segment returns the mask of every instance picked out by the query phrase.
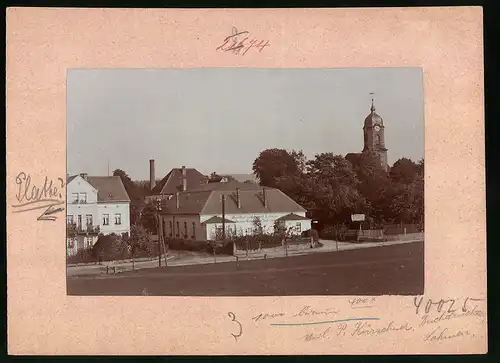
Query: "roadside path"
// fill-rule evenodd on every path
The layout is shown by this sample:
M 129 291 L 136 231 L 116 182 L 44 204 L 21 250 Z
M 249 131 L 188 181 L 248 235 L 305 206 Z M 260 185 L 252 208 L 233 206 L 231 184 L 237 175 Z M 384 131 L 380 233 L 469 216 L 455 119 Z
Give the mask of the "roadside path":
M 276 258 L 285 256 L 285 252 L 282 247 L 265 249 L 257 252 L 245 253 L 238 253 L 237 257 L 233 256 L 215 256 L 197 252 L 189 252 L 171 251 L 171 255 L 167 258 L 168 266 L 179 266 L 233 262 L 237 260 L 243 261 L 248 260 L 255 260 Z M 422 239 L 411 240 L 376 242 L 352 243 L 327 240 L 319 240 L 324 246 L 317 248 L 310 248 L 298 250 L 288 250 L 288 257 L 349 250 L 411 243 L 418 242 L 422 242 Z M 67 266 L 67 277 L 73 277 L 95 275 L 107 275 L 106 267 L 108 266 L 108 273 L 111 274 L 132 271 L 132 262 L 126 262 L 122 263 L 104 263 L 100 265 L 91 264 L 87 265 Z M 135 269 L 138 270 L 158 267 L 158 259 L 152 260 L 135 261 Z M 164 264 L 164 259 L 162 259 L 162 267 Z

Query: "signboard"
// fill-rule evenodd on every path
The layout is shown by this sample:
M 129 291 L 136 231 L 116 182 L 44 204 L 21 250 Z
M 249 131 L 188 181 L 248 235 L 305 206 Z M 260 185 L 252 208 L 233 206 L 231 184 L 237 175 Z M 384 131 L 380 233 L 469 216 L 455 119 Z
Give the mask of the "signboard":
M 353 222 L 358 221 L 364 221 L 365 219 L 365 215 L 363 214 L 352 214 L 351 217 L 351 219 Z

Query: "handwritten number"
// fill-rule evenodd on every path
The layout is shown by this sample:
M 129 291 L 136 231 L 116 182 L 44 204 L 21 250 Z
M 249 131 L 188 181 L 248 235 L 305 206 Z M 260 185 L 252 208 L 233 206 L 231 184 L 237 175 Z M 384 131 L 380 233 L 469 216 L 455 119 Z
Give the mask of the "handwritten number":
M 420 299 L 417 304 L 417 297 L 414 297 L 414 305 L 416 308 L 416 313 L 418 316 L 419 310 L 419 308 L 423 300 L 423 297 L 420 297 Z
M 242 327 L 241 323 L 237 320 L 236 319 L 235 314 L 231 312 L 228 312 L 228 316 L 232 319 L 231 321 L 235 322 L 239 327 L 239 332 L 240 333 L 236 334 L 231 333 L 231 335 L 235 338 L 236 342 L 238 338 L 241 337 L 242 333 Z

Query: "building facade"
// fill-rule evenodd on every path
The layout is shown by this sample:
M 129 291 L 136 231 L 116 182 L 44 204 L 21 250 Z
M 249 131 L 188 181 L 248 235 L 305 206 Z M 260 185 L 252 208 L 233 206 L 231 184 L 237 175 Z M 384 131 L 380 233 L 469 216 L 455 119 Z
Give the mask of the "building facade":
M 311 220 L 306 217 L 306 210 L 278 189 L 270 188 L 263 188 L 255 184 L 234 181 L 225 183 L 210 183 L 196 190 L 175 193 L 174 197 L 165 201 L 160 217 L 163 224 L 164 238 L 183 239 L 198 241 L 211 241 L 217 239 L 217 233 L 225 226 L 226 234 L 233 234 L 238 236 L 254 234 L 256 225 L 259 225 L 264 233 L 273 233 L 277 223 L 286 228 L 294 234 L 299 234 L 311 228 Z
M 83 249 L 92 247 L 97 240 L 100 233 L 105 234 L 114 233 L 118 235 L 125 233 L 130 233 L 130 199 L 119 176 L 106 177 L 96 176 L 88 176 L 84 174 L 79 174 L 68 178 L 67 189 L 67 249 L 68 255 L 73 255 Z

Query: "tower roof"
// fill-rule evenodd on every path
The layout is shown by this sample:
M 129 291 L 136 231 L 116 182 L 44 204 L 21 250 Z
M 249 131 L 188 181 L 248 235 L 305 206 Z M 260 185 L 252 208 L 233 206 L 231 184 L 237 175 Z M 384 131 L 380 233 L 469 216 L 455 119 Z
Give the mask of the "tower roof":
M 366 127 L 370 127 L 375 125 L 376 124 L 383 125 L 383 121 L 382 117 L 375 112 L 375 107 L 372 98 L 372 104 L 370 109 L 371 113 L 365 118 L 364 126 Z

